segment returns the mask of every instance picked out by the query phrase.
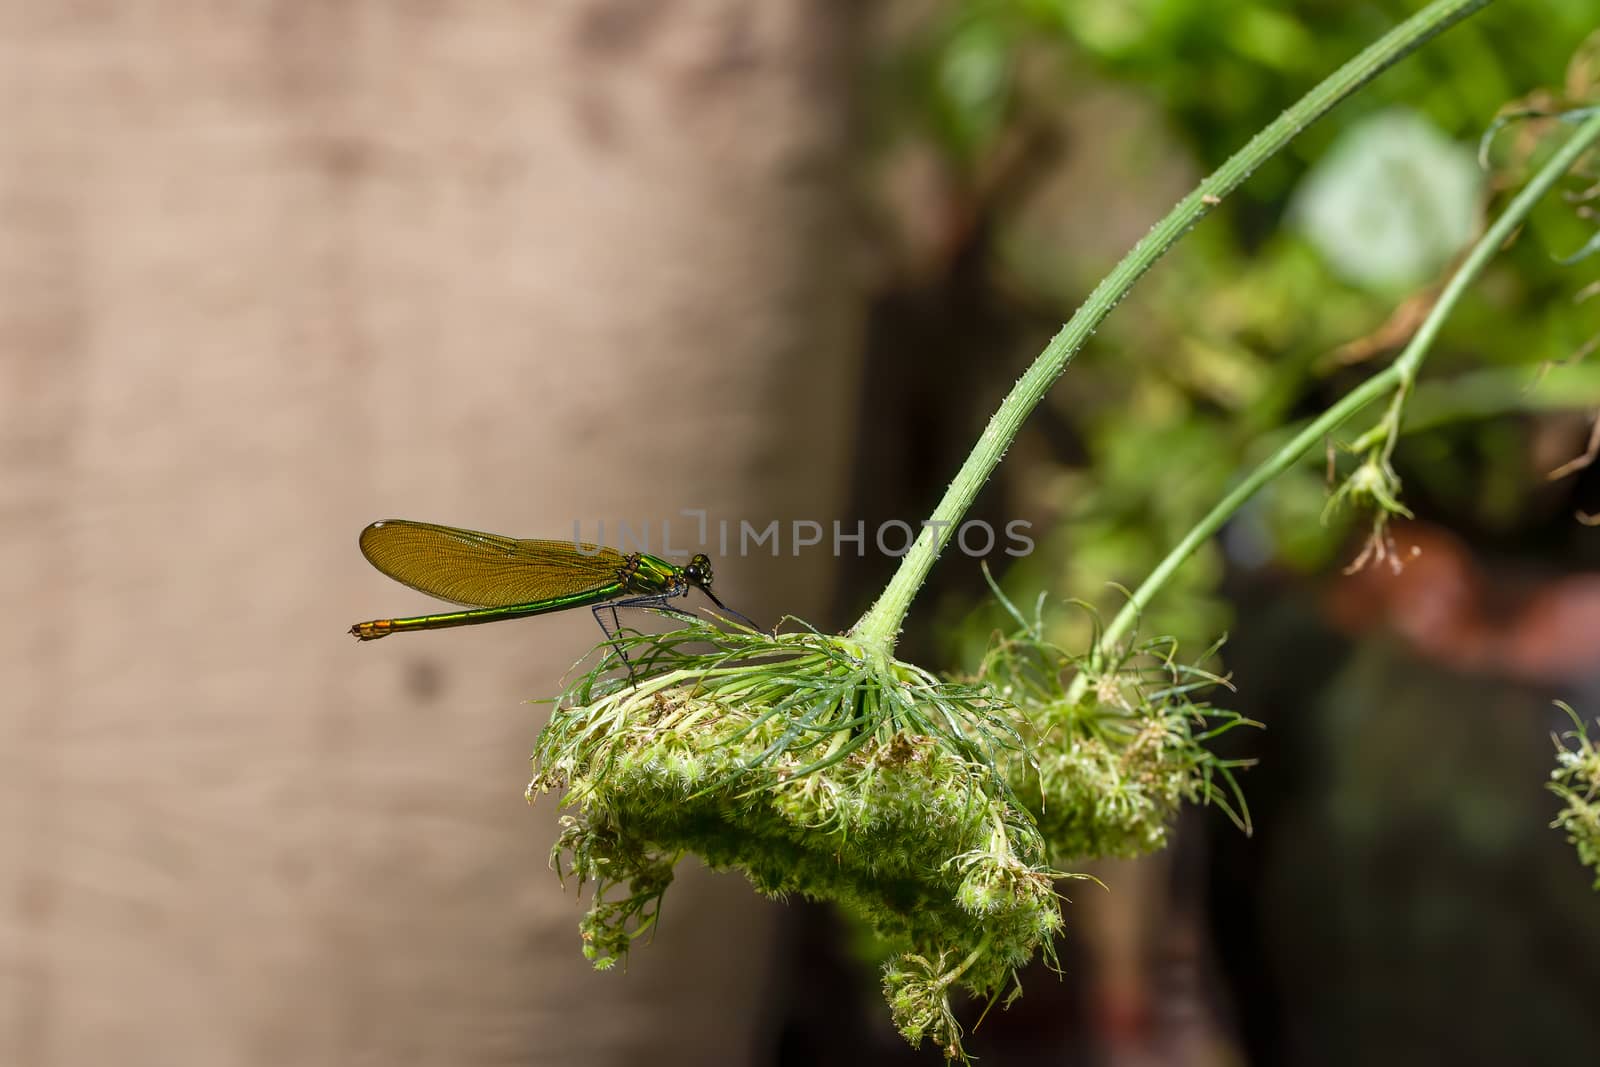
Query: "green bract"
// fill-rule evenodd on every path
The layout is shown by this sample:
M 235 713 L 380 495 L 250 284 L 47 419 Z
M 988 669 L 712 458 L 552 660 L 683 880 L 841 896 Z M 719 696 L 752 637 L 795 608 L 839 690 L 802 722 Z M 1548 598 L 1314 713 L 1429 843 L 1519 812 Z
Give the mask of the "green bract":
M 1219 759 L 1202 743 L 1236 726 L 1257 724 L 1197 699 L 1201 691 L 1228 684 L 1198 664 L 1179 663 L 1175 641 L 1160 637 L 1122 649 L 1097 666 L 1096 656 L 1076 656 L 1047 640 L 1042 600 L 1030 621 L 992 585 L 996 598 L 1019 626 L 1014 633 L 996 638 L 979 674 L 1010 702 L 1029 758 L 1004 760 L 1009 782 L 1033 812 L 1046 840 L 1052 864 L 1088 857 L 1133 857 L 1165 847 L 1173 820 L 1183 802 L 1216 803 L 1248 833 L 1248 813 L 1232 772 L 1246 761 Z M 1100 647 L 1101 626 L 1096 618 L 1091 647 Z M 1215 646 L 1199 658 L 1203 664 L 1217 652 Z

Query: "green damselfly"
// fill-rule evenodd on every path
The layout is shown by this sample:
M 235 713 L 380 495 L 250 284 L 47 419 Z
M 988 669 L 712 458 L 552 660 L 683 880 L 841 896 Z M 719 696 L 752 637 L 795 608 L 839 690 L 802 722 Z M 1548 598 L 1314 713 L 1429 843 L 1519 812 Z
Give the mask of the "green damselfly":
M 375 640 L 394 633 L 487 623 L 588 606 L 609 640 L 621 629 L 616 613 L 619 608 L 651 608 L 682 617 L 669 603 L 697 587 L 721 610 L 758 630 L 749 619 L 726 606 L 713 592 L 710 558 L 697 553 L 685 567 L 642 552 L 628 554 L 601 546 L 549 540 L 525 540 L 410 520 L 383 520 L 365 527 L 359 539 L 361 551 L 373 566 L 388 577 L 431 596 L 462 606 L 468 610 L 359 622 L 349 632 L 361 640 Z M 612 624 L 608 629 L 603 613 L 610 615 Z

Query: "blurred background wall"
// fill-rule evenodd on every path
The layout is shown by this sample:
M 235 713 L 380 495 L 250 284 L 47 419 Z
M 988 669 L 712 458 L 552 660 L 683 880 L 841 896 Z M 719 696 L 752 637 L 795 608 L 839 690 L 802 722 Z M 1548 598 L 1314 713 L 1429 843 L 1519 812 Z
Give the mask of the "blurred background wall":
M 578 953 L 579 905 L 545 866 L 556 814 L 521 800 L 532 742 L 563 671 L 599 638 L 588 612 L 359 645 L 344 633 L 354 620 L 432 609 L 365 565 L 354 539 L 369 520 L 407 516 L 525 536 L 570 537 L 574 520 L 656 522 L 695 506 L 736 520 L 828 516 L 840 505 L 852 438 L 860 289 L 838 265 L 849 123 L 849 6 L 704 0 L 562 4 L 227 3 L 210 5 L 42 4 L 0 3 L 0 277 L 0 677 L 0 1062 L 21 1065 L 740 1063 L 766 1026 L 775 906 L 736 879 L 684 875 L 653 944 L 622 973 L 596 975 Z M 728 560 L 716 573 L 726 600 L 763 621 L 790 610 L 827 622 L 828 557 Z

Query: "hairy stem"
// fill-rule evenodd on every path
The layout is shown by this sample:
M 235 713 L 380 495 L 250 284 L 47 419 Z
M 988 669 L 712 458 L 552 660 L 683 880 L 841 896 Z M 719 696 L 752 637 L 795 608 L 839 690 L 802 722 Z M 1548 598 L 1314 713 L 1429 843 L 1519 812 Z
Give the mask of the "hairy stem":
M 1005 398 L 879 598 L 854 626 L 851 635 L 884 651 L 892 649 L 909 606 L 945 546 L 1029 414 L 1063 372 L 1069 361 L 1132 286 L 1170 247 L 1262 163 L 1331 108 L 1438 33 L 1489 4 L 1493 0 L 1435 0 L 1336 71 L 1264 129 L 1184 198 L 1137 244 L 1099 284 L 1065 326 L 1055 335 Z
M 1102 634 L 1094 653 L 1102 662 L 1130 632 L 1140 614 L 1175 571 L 1251 497 L 1376 398 L 1393 389 L 1396 399 L 1378 427 L 1361 438 L 1357 448 L 1383 447 L 1385 458 L 1398 432 L 1405 402 L 1418 370 L 1443 323 L 1468 288 L 1526 218 L 1534 206 L 1600 138 L 1599 113 L 1581 124 L 1571 138 L 1546 162 L 1474 246 L 1406 348 L 1393 363 L 1341 399 L 1260 464 L 1192 528 L 1146 578 Z M 1073 700 L 1082 695 L 1088 678 L 1081 674 L 1068 694 Z

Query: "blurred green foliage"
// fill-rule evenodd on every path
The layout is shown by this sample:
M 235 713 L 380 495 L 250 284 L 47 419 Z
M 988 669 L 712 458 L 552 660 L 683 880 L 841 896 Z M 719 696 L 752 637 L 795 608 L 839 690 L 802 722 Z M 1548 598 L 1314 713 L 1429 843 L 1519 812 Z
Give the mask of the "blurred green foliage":
M 1555 124 L 1512 123 L 1495 138 L 1487 175 L 1463 167 L 1498 112 L 1544 89 L 1549 104 L 1594 97 L 1600 47 L 1574 61 L 1598 22 L 1594 8 L 1567 0 L 1499 3 L 1432 42 L 1275 157 L 1154 271 L 1071 366 L 1046 403 L 1073 446 L 1018 447 L 1025 459 L 1002 468 L 1011 508 L 1047 531 L 1036 554 L 1013 565 L 1003 584 L 1024 601 L 1041 589 L 1111 607 L 1195 521 L 1258 452 L 1263 433 L 1319 410 L 1402 344 L 1454 255 L 1515 186 Z M 966 214 L 986 221 L 985 266 L 992 285 L 1034 317 L 1037 329 L 1012 351 L 991 353 L 997 366 L 1021 367 L 1128 246 L 1185 190 L 1317 81 L 1418 6 L 1408 0 L 1314 0 L 1291 4 L 1238 0 L 955 0 L 930 6 L 897 31 L 885 71 L 879 127 L 884 154 L 933 153 Z M 1600 300 L 1573 299 L 1596 275 L 1593 259 L 1565 267 L 1556 259 L 1583 246 L 1595 229 L 1569 202 L 1552 196 L 1450 321 L 1423 378 L 1444 378 L 1479 367 L 1569 359 L 1600 331 Z M 1328 472 L 1311 464 L 1275 484 L 1168 588 L 1142 629 L 1205 645 L 1227 628 L 1229 609 L 1216 594 L 1225 549 L 1242 565 L 1319 572 L 1344 552 L 1352 515 L 1320 522 Z M 1425 496 L 1446 521 L 1501 530 L 1517 522 L 1531 484 L 1523 423 L 1510 419 L 1436 431 L 1406 440 L 1395 459 L 1407 491 Z M 957 638 L 969 663 L 986 627 L 974 624 Z M 1087 634 L 1060 634 L 1053 639 L 1080 648 Z

